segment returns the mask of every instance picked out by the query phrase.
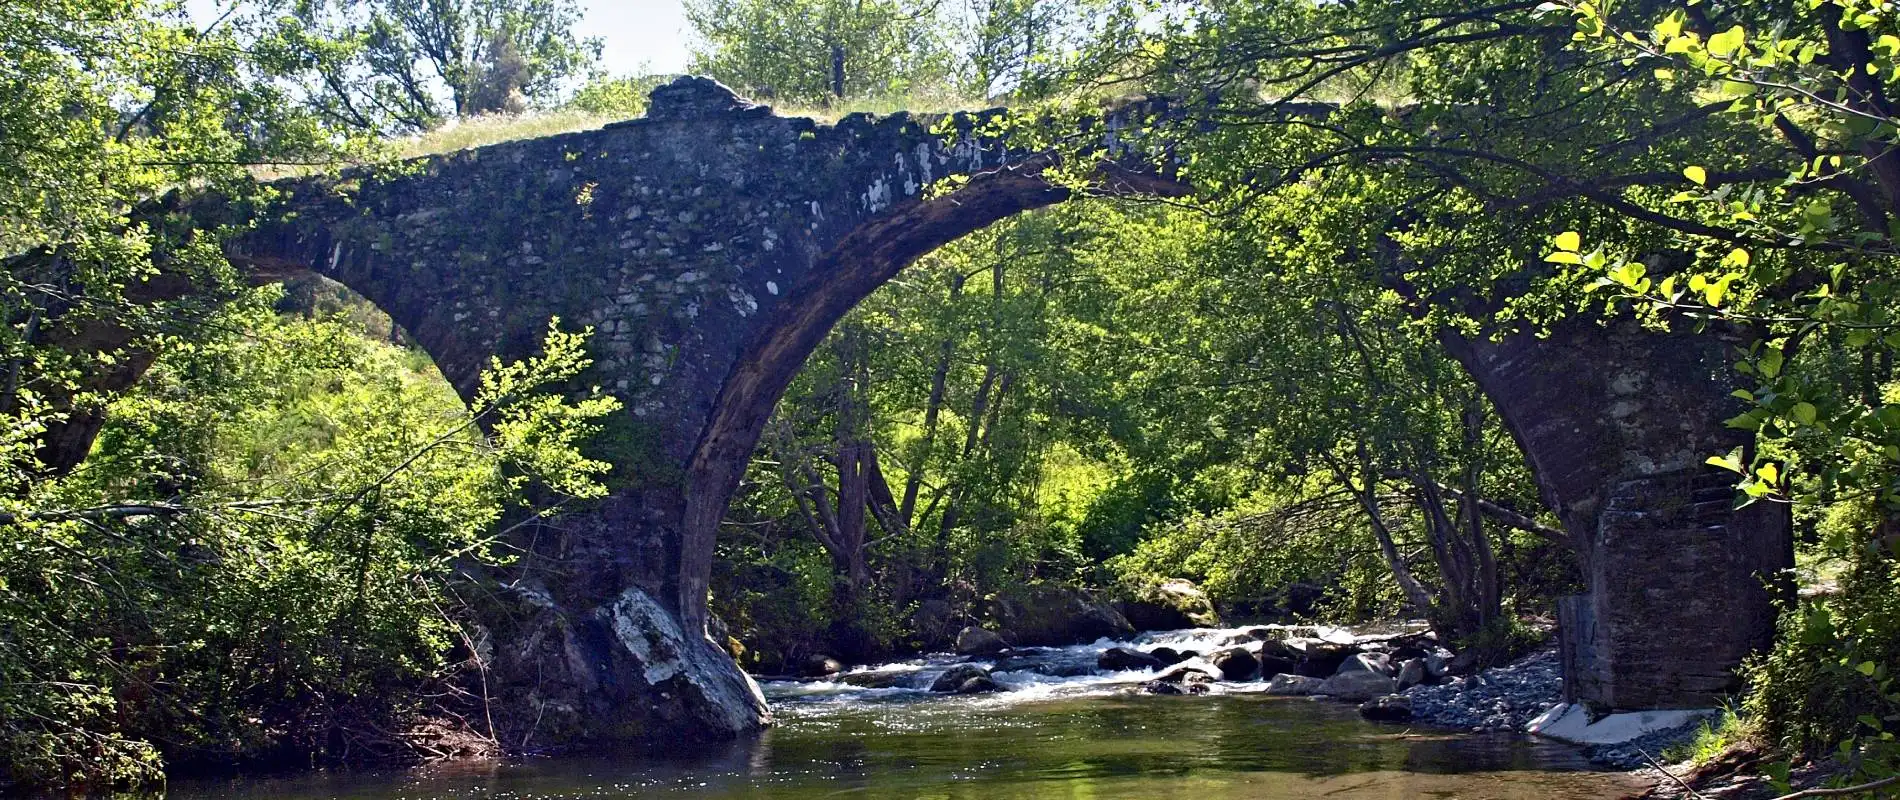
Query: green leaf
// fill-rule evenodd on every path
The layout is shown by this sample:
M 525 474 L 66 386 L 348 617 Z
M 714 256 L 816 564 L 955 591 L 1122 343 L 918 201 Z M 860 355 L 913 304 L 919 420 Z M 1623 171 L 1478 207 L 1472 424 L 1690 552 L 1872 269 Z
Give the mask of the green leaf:
M 1560 251 L 1551 253 L 1545 256 L 1544 260 L 1551 263 L 1574 264 L 1583 264 L 1583 258 L 1575 252 Z
M 1684 168 L 1683 173 L 1689 180 L 1699 185 L 1706 185 L 1707 177 L 1706 170 L 1702 167 L 1693 165 Z
M 1818 417 L 1818 409 L 1812 404 L 1804 401 L 1796 404 L 1791 410 L 1792 416 L 1803 425 L 1813 425 Z
M 1784 363 L 1784 357 L 1781 351 L 1777 349 L 1767 349 L 1758 361 L 1758 368 L 1763 376 L 1771 379 L 1778 376 Z
M 1746 34 L 1743 26 L 1737 25 L 1708 38 L 1707 49 L 1711 55 L 1719 57 L 1726 57 L 1741 49 L 1746 40 Z
M 1570 252 L 1576 252 L 1580 250 L 1581 242 L 1580 234 L 1575 231 L 1566 231 L 1553 238 L 1553 245 L 1560 250 Z

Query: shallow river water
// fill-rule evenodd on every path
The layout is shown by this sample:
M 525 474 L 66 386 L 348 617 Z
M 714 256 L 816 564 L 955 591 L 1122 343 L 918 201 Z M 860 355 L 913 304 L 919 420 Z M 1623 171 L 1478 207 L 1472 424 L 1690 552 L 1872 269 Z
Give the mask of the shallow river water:
M 601 798 L 634 797 L 777 798 L 967 798 L 971 800 L 1041 800 L 1057 798 L 1191 798 L 1198 800 L 1305 798 L 1471 798 L 1558 800 L 1615 797 L 1648 787 L 1625 775 L 1596 771 L 1571 747 L 1516 735 L 1456 733 L 1363 722 L 1349 705 L 1261 695 L 1257 683 L 1218 684 L 1213 695 L 1152 696 L 1132 692 L 1140 673 L 1046 674 L 1082 672 L 1107 642 L 1042 652 L 998 663 L 997 679 L 1010 691 L 973 697 L 936 696 L 917 688 L 942 670 L 948 659 L 925 659 L 861 671 L 847 679 L 879 689 L 832 681 L 764 684 L 780 724 L 756 738 L 705 751 L 437 766 L 421 770 L 309 774 L 292 777 L 175 784 L 170 797 L 300 800 L 307 798 Z M 1191 644 L 1215 632 L 1178 632 L 1137 642 Z

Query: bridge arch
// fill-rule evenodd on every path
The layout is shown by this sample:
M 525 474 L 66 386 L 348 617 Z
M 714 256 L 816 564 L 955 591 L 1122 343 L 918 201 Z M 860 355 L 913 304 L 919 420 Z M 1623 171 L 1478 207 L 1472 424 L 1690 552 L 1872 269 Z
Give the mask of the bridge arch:
M 854 304 L 928 251 L 1010 215 L 1063 200 L 1068 191 L 1042 179 L 1046 159 L 984 132 L 986 114 L 927 118 L 850 116 L 832 126 L 775 116 L 705 79 L 685 78 L 656 90 L 647 117 L 591 131 L 497 145 L 425 159 L 396 172 L 294 182 L 254 228 L 228 242 L 231 258 L 261 275 L 312 269 L 368 297 L 415 337 L 466 400 L 488 359 L 531 354 L 549 317 L 595 328 L 593 380 L 627 405 L 609 434 L 618 459 L 641 465 L 610 497 L 533 541 L 535 568 L 510 571 L 489 634 L 498 645 L 491 685 L 508 741 L 580 742 L 737 733 L 770 719 L 757 690 L 705 636 L 706 594 L 717 526 L 768 415 L 803 362 Z M 1734 510 L 1711 500 L 1703 457 L 1735 440 L 1709 412 L 1727 402 L 1727 344 L 1715 338 L 1572 323 L 1549 338 L 1453 339 L 1446 344 L 1488 393 L 1529 457 L 1543 493 L 1585 551 L 1591 594 L 1566 604 L 1566 673 L 1580 698 L 1627 709 L 1703 703 L 1728 683 L 1730 669 L 1768 634 L 1769 597 L 1756 576 L 1790 561 L 1786 513 Z M 1170 194 L 1182 188 L 1163 176 L 1109 169 L 1105 176 L 1128 190 Z M 972 177 L 954 193 L 926 198 L 931 182 L 952 174 Z M 207 205 L 187 215 L 204 222 L 252 212 Z M 1100 130 L 1111 143 L 1120 130 L 1112 119 Z

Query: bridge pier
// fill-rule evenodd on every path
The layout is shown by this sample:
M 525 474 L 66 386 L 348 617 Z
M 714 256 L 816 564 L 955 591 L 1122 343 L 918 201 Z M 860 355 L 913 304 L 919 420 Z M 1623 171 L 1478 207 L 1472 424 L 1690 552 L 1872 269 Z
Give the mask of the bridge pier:
M 1571 320 L 1544 338 L 1518 334 L 1496 341 L 1448 336 L 1445 344 L 1483 388 L 1526 454 L 1546 505 L 1557 512 L 1574 540 L 1587 593 L 1562 600 L 1559 617 L 1566 695 L 1603 710 L 1714 707 L 1739 684 L 1734 669 L 1748 656 L 1772 643 L 1779 583 L 1793 563 L 1790 508 L 1770 501 L 1734 509 L 1734 475 L 1705 464 L 1707 457 L 1751 444 L 1746 433 L 1726 427 L 1721 420 L 1740 412 L 1729 354 L 1739 342 L 1713 333 L 1654 333 L 1628 321 Z

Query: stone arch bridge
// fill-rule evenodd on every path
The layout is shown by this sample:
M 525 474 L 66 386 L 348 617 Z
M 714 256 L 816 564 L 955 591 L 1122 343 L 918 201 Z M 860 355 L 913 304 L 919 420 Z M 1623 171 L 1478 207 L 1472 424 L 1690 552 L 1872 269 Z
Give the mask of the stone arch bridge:
M 731 735 L 770 718 L 754 686 L 705 635 L 707 586 L 717 525 L 771 409 L 805 359 L 853 305 L 922 254 L 997 220 L 1068 196 L 1040 176 L 1047 162 L 980 131 L 981 115 L 935 120 L 854 115 L 830 127 L 749 106 L 712 81 L 687 78 L 655 90 L 648 116 L 593 131 L 501 144 L 423 159 L 405 174 L 288 183 L 286 208 L 227 245 L 234 262 L 267 276 L 308 269 L 345 284 L 380 306 L 416 338 L 465 398 L 490 357 L 516 358 L 534 352 L 550 316 L 594 327 L 595 380 L 626 403 L 608 433 L 614 452 L 640 479 L 541 538 L 535 557 L 549 567 L 508 581 L 489 628 L 495 670 L 489 679 L 507 741 L 592 743 L 683 735 Z M 1528 455 L 1540 487 L 1583 553 L 1590 593 L 1565 605 L 1567 676 L 1578 698 L 1614 709 L 1704 705 L 1731 683 L 1733 666 L 1771 634 L 1771 598 L 1758 575 L 1791 563 L 1787 515 L 1764 505 L 1731 511 L 1727 481 L 1700 464 L 1737 441 L 1715 421 L 1729 391 L 1726 344 L 1712 337 L 1665 335 L 1579 324 L 1549 337 L 1447 342 L 1490 397 Z M 1182 187 L 1160 175 L 1109 170 L 1124 191 L 1179 192 Z M 1110 116 L 1095 131 L 1113 151 L 1127 131 Z M 931 182 L 955 174 L 971 179 L 953 192 L 926 198 Z

